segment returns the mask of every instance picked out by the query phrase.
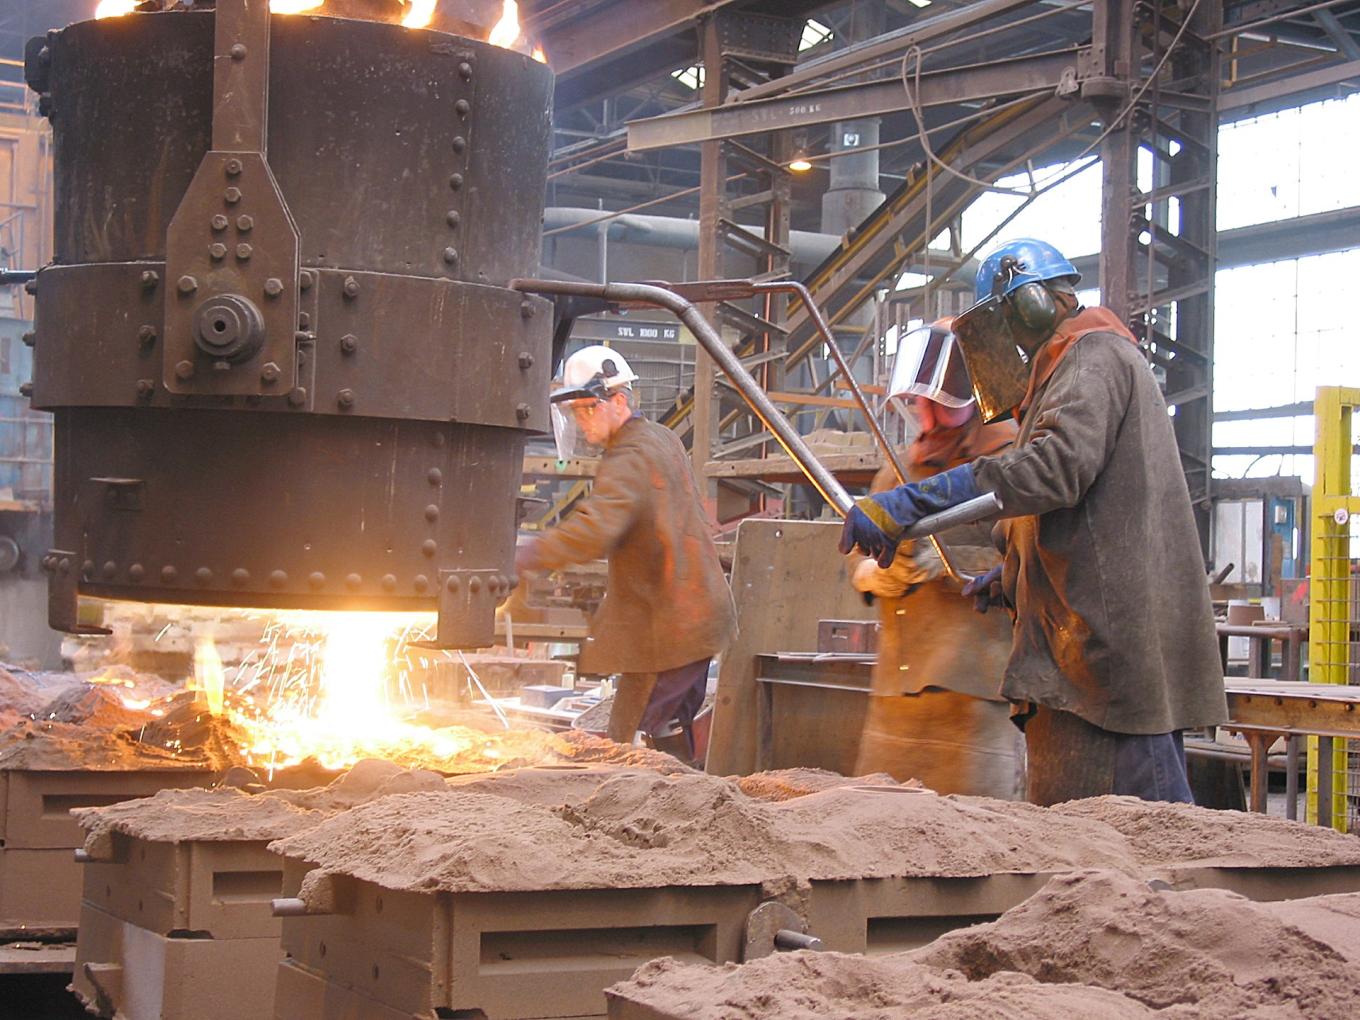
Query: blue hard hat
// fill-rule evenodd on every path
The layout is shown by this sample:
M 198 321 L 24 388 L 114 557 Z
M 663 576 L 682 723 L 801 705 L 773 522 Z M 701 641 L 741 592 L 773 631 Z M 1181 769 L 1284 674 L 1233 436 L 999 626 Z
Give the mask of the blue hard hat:
M 1019 238 L 1002 244 L 991 252 L 980 265 L 975 282 L 975 299 L 978 303 L 994 296 L 1006 296 L 1024 284 L 1068 277 L 1075 282 L 1080 279 L 1080 275 L 1072 264 L 1058 249 L 1044 241 L 1030 238 Z

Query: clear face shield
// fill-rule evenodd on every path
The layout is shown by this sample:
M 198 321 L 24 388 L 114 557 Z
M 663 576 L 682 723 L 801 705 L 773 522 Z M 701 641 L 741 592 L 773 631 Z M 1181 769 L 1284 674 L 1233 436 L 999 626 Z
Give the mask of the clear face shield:
M 903 400 L 919 396 L 951 409 L 962 409 L 972 404 L 974 399 L 966 367 L 952 331 L 938 324 L 921 326 L 900 337 L 894 358 L 889 394 Z
M 1023 399 L 1027 389 L 1029 376 L 1028 363 L 1011 329 L 1002 297 L 993 296 L 975 304 L 953 320 L 954 333 L 965 360 L 973 394 L 984 422 L 992 422 L 1010 416 Z
M 550 403 L 550 411 L 558 457 L 562 461 L 580 458 L 594 458 L 603 454 L 603 442 L 591 440 L 590 433 L 591 418 L 599 412 L 603 402 L 595 398 L 583 398 Z

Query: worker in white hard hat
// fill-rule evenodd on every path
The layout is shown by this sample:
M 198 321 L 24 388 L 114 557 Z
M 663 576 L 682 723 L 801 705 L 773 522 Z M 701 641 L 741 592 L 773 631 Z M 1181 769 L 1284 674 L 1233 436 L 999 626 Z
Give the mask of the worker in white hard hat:
M 603 451 L 590 494 L 567 519 L 517 552 L 518 573 L 551 571 L 601 558 L 608 559 L 607 594 L 593 617 L 578 663 L 583 673 L 619 676 L 608 733 L 617 742 L 632 743 L 640 730 L 654 745 L 688 759 L 693 757 L 692 721 L 703 703 L 710 660 L 726 646 L 735 629 L 735 611 L 685 449 L 674 431 L 646 419 L 636 408 L 632 385 L 638 378 L 622 355 L 606 346 L 589 346 L 569 356 L 563 369 L 563 385 L 551 396 L 559 456 L 581 456 L 592 448 Z
M 856 774 L 885 772 L 902 782 L 915 778 L 937 792 L 1015 799 L 1022 794 L 1023 736 L 1011 720 L 1011 707 L 1000 691 L 1011 644 L 1011 626 L 1001 614 L 978 615 L 960 595 L 959 583 L 949 577 L 931 542 L 901 542 L 888 568 L 865 555 L 853 567 L 852 584 L 877 602 L 881 627 L 868 708 L 855 767 Z M 917 481 L 1011 446 L 1017 432 L 1013 422 L 984 423 L 979 416 L 969 377 L 948 318 L 910 331 L 898 340 L 889 393 L 918 431 L 902 457 L 909 481 Z M 1002 561 L 990 538 L 990 523 L 954 527 L 940 536 L 956 569 L 966 576 L 981 575 Z M 874 478 L 870 492 L 885 492 L 899 484 L 892 467 L 885 466 Z

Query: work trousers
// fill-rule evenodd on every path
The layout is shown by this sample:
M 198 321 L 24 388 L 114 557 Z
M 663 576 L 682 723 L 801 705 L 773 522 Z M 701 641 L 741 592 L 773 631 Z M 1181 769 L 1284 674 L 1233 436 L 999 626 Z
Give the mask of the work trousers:
M 657 673 L 625 673 L 619 677 L 609 720 L 608 736 L 619 743 L 631 743 L 639 730 L 651 736 L 663 731 L 671 721 L 677 721 L 687 732 L 704 701 L 710 657 L 680 667 Z
M 1023 723 L 1027 750 L 1027 801 L 1046 806 L 1070 800 L 1111 794 L 1137 797 L 1144 800 L 1194 803 L 1187 777 L 1182 735 L 1179 731 L 1149 735 L 1117 733 L 1097 727 L 1074 714 L 1041 706 Z

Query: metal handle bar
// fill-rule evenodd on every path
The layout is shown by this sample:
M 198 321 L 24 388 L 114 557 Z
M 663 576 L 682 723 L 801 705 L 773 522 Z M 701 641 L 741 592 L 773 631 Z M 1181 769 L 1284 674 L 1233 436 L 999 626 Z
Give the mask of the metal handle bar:
M 763 289 L 802 289 L 802 284 L 765 284 L 746 281 L 719 281 L 709 284 L 663 286 L 637 283 L 596 283 L 534 279 L 514 279 L 509 287 L 524 293 L 593 298 L 609 304 L 642 304 L 665 308 L 682 321 L 730 380 L 748 405 L 826 501 L 844 518 L 854 504 L 846 489 L 815 456 L 798 433 L 685 294 L 694 293 L 706 300 L 716 300 L 715 294 L 734 297 L 749 296 Z M 1002 506 L 995 494 L 989 493 L 921 520 L 904 532 L 903 538 L 932 538 L 936 532 L 996 516 Z M 882 445 L 900 479 L 905 477 L 894 453 L 882 438 Z M 846 373 L 870 420 L 862 393 L 851 375 Z M 833 350 L 838 350 L 827 329 L 824 334 Z M 947 566 L 952 578 L 967 580 Z M 809 296 L 803 296 L 810 309 L 815 309 Z M 883 437 L 874 422 L 875 436 Z

